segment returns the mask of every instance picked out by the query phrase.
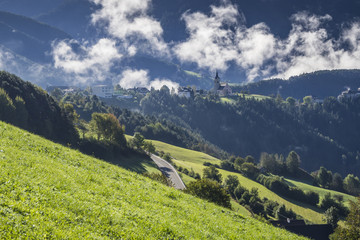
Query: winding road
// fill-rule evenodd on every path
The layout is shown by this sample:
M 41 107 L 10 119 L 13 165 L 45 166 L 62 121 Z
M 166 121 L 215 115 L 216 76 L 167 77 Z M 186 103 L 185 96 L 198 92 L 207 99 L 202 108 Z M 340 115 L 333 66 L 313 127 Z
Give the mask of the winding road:
M 151 154 L 151 158 L 163 173 L 167 177 L 170 179 L 174 186 L 174 188 L 182 190 L 187 188 L 186 187 L 179 175 L 175 169 L 171 164 L 159 157 L 153 154 Z

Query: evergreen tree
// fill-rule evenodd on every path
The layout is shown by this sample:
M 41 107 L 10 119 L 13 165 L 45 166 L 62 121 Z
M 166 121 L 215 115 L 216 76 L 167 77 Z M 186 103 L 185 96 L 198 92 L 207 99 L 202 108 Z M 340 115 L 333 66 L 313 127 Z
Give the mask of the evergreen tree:
M 15 107 L 12 100 L 4 89 L 0 88 L 0 120 L 8 122 L 10 122 L 13 120 L 13 116 L 15 111 Z

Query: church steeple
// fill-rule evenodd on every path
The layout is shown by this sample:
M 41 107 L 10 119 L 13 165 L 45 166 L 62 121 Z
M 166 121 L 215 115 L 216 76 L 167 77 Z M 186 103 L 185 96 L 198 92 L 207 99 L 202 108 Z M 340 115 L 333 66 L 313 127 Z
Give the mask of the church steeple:
M 218 74 L 218 71 L 216 71 L 216 75 L 214 80 L 214 84 L 213 91 L 215 91 L 215 92 L 219 89 L 220 85 L 220 78 Z

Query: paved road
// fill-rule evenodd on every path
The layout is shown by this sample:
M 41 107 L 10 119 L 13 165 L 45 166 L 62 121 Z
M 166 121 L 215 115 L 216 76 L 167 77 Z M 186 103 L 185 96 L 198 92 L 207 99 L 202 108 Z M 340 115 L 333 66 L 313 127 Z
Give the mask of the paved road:
M 152 153 L 151 158 L 157 165 L 162 172 L 170 179 L 174 186 L 174 188 L 184 190 L 186 187 L 182 180 L 173 166 L 166 161 L 157 156 L 153 154 Z

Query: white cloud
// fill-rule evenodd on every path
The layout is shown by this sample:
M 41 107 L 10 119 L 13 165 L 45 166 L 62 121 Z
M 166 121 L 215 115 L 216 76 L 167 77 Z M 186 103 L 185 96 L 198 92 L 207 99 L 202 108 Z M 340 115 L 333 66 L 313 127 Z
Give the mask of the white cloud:
M 212 70 L 226 70 L 228 67 L 228 62 L 235 59 L 237 55 L 237 51 L 233 43 L 233 33 L 227 26 L 237 23 L 239 14 L 235 6 L 230 4 L 217 7 L 211 5 L 211 15 L 207 16 L 201 12 L 191 13 L 187 12 L 183 14 L 182 19 L 186 22 L 186 27 L 190 35 L 187 41 L 177 44 L 174 48 L 174 52 L 179 59 L 184 62 L 196 62 L 200 68 L 208 68 Z
M 206 68 L 212 71 L 217 70 L 226 71 L 231 61 L 246 70 L 249 79 L 251 80 L 270 70 L 263 65 L 270 59 L 274 57 L 277 41 L 269 29 L 263 22 L 248 28 L 243 25 L 243 18 L 236 7 L 228 2 L 224 2 L 222 6 L 211 6 L 211 14 L 208 16 L 200 12 L 190 13 L 185 13 L 182 17 L 185 23 L 190 36 L 187 40 L 181 43 L 177 44 L 174 48 L 175 55 L 183 62 L 195 62 L 199 68 Z
M 292 18 L 293 22 L 292 29 L 287 39 L 282 41 L 279 40 L 281 47 L 277 50 L 276 63 L 277 77 L 287 78 L 304 73 L 327 69 L 348 69 L 359 68 L 360 64 L 360 57 L 359 44 L 360 32 L 359 23 L 355 23 L 348 29 L 343 29 L 342 37 L 335 39 L 329 37 L 326 29 L 321 27 L 323 23 L 332 19 L 329 15 L 321 16 L 312 15 L 306 12 L 296 13 Z M 346 50 L 343 46 L 347 40 L 351 47 Z
M 150 80 L 150 79 L 148 75 L 148 71 L 144 70 L 137 70 L 127 69 L 129 70 L 125 70 L 122 74 L 120 82 L 119 81 L 120 86 L 126 89 L 136 87 L 148 87 Z
M 239 29 L 236 33 L 236 40 L 237 48 L 239 52 L 238 56 L 234 59 L 238 65 L 247 71 L 248 79 L 252 80 L 259 76 L 268 71 L 271 66 L 264 66 L 264 64 L 274 57 L 276 53 L 277 41 L 274 36 L 270 33 L 270 29 L 263 23 L 260 23 L 255 25 L 248 29 L 244 28 Z
M 162 38 L 163 30 L 159 21 L 156 20 L 147 14 L 152 0 L 89 0 L 102 7 L 99 10 L 92 14 L 92 23 L 96 25 L 104 26 L 107 31 L 111 36 L 123 41 L 126 43 L 130 41 L 132 45 L 136 41 L 138 46 L 142 46 L 142 50 L 148 52 L 149 50 L 164 56 L 168 54 L 168 47 Z M 134 53 L 133 48 L 128 51 L 130 51 L 130 55 Z
M 91 81 L 104 81 L 109 74 L 110 70 L 114 63 L 122 58 L 122 54 L 117 50 L 116 43 L 114 40 L 104 38 L 99 40 L 96 44 L 88 46 L 89 44 L 85 42 L 82 46 L 81 44 L 77 52 L 75 52 L 72 45 L 79 43 L 73 40 L 69 41 L 62 41 L 53 45 L 52 55 L 53 54 L 55 68 L 62 69 L 65 73 L 74 74 L 78 83 L 85 83 Z
M 127 69 L 121 74 L 121 78 L 119 82 L 120 86 L 127 89 L 129 88 L 138 87 L 145 87 L 149 89 L 152 87 L 155 89 L 160 89 L 161 87 L 165 85 L 170 89 L 175 88 L 173 89 L 177 90 L 179 86 L 179 84 L 167 79 L 155 79 L 152 81 L 150 80 L 149 73 L 147 70 L 142 70 Z
M 150 83 L 149 87 L 152 88 L 157 89 L 155 90 L 161 89 L 164 85 L 168 87 L 171 90 L 173 87 L 176 92 L 177 92 L 178 88 L 179 88 L 179 84 L 170 80 L 166 79 L 159 79 L 157 78 L 151 82 Z
M 320 16 L 304 12 L 295 13 L 290 19 L 292 23 L 292 29 L 286 39 L 276 38 L 265 23 L 259 23 L 248 28 L 239 20 L 242 16 L 234 5 L 226 1 L 219 6 L 211 6 L 211 12 L 208 16 L 200 12 L 184 13 L 182 18 L 185 22 L 189 37 L 183 42 L 177 44 L 174 48 L 174 53 L 181 62 L 194 62 L 201 68 L 226 71 L 231 62 L 246 71 L 248 81 L 252 81 L 259 77 L 264 78 L 277 77 L 288 78 L 294 75 L 326 69 L 343 69 L 360 68 L 360 22 L 353 23 L 348 29 L 343 30 L 341 37 L 337 39 L 331 38 L 323 25 L 333 18 L 329 15 Z M 349 44 L 349 48 L 344 48 L 345 43 Z

